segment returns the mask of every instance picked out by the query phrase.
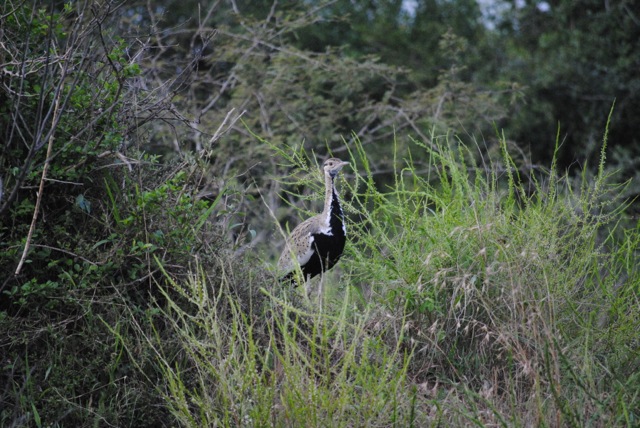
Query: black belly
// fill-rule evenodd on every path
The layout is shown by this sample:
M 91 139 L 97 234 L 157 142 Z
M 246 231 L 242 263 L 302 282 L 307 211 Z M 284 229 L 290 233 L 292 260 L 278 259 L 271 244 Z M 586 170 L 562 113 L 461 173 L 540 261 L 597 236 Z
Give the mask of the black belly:
M 332 207 L 332 213 L 329 226 L 332 233 L 331 235 L 323 234 L 312 234 L 313 240 L 313 254 L 307 262 L 301 268 L 305 281 L 318 275 L 332 268 L 339 260 L 343 252 L 346 240 L 343 214 L 336 195 L 334 193 L 334 197 L 331 203 Z M 282 282 L 290 281 L 294 281 L 295 275 L 295 271 L 290 272 L 281 279 Z
M 312 278 L 332 268 L 339 260 L 343 252 L 346 240 L 345 235 L 341 233 L 335 236 L 331 236 L 322 234 L 316 234 L 312 235 L 314 239 L 313 247 L 314 251 L 308 262 L 301 266 L 302 273 L 303 273 L 305 280 Z M 281 278 L 281 282 L 292 282 L 296 283 L 295 279 L 295 270 Z
M 332 236 L 323 234 L 316 234 L 312 235 L 314 239 L 313 248 L 314 246 L 314 253 L 306 264 L 301 268 L 305 278 L 312 278 L 327 270 L 331 269 L 339 260 L 343 252 L 346 239 L 344 235 L 340 233 Z

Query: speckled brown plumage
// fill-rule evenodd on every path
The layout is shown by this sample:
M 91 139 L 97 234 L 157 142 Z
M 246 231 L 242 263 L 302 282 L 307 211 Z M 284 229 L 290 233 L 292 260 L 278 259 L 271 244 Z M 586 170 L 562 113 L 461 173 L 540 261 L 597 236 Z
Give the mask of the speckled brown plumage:
M 335 187 L 334 180 L 340 170 L 349 163 L 336 158 L 329 158 L 323 164 L 325 180 L 325 202 L 323 212 L 306 220 L 295 228 L 288 239 L 278 262 L 278 269 L 282 281 L 292 281 L 298 264 L 301 268 L 305 281 L 332 268 L 341 257 L 346 240 L 346 230 L 343 213 Z

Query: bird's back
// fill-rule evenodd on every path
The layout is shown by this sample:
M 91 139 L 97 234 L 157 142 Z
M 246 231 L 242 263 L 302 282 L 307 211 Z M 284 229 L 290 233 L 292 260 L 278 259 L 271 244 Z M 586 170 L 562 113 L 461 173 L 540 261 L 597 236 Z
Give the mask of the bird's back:
M 284 273 L 289 273 L 296 269 L 296 264 L 303 265 L 308 261 L 311 256 L 312 236 L 320 230 L 318 226 L 320 215 L 317 215 L 306 220 L 297 226 L 286 241 L 285 246 L 280 256 L 277 266 L 279 272 Z
M 340 218 L 340 225 L 333 222 L 328 226 L 321 214 L 308 219 L 295 228 L 288 240 L 278 262 L 278 271 L 285 276 L 281 279 L 288 280 L 294 276 L 296 267 L 300 266 L 305 279 L 313 277 L 333 267 L 341 257 L 346 241 L 346 236 Z M 329 226 L 338 226 L 332 228 Z

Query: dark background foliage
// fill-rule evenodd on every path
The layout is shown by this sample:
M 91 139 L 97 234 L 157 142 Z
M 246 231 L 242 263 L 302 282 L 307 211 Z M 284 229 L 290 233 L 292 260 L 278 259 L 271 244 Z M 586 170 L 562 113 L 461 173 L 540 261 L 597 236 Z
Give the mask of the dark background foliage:
M 356 132 L 362 138 L 375 140 L 381 129 L 395 128 L 398 134 L 426 135 L 434 123 L 448 128 L 464 126 L 467 142 L 477 138 L 490 148 L 496 142 L 496 128 L 501 130 L 524 151 L 529 165 L 548 164 L 553 155 L 557 135 L 562 143 L 558 155 L 561 169 L 579 170 L 587 160 L 594 165 L 610 109 L 614 108 L 608 137 L 612 148 L 611 167 L 620 169 L 622 178 L 635 177 L 639 147 L 635 119 L 640 111 L 638 74 L 640 53 L 637 41 L 640 34 L 640 19 L 631 1 L 610 3 L 597 1 L 506 1 L 484 2 L 468 1 L 412 1 L 390 0 L 380 2 L 340 0 L 322 3 L 284 2 L 275 6 L 270 2 L 221 2 L 210 16 L 195 2 L 163 2 L 163 25 L 185 28 L 206 28 L 217 32 L 200 63 L 199 71 L 217 75 L 230 105 L 247 107 L 247 122 L 258 116 L 251 103 L 260 102 L 261 85 L 271 83 L 263 77 L 278 75 L 278 67 L 296 68 L 292 63 L 272 63 L 286 57 L 300 58 L 299 67 L 318 70 L 323 68 L 332 76 L 318 74 L 319 86 L 293 78 L 286 81 L 288 96 L 306 100 L 303 107 L 294 103 L 287 112 L 288 131 L 276 137 L 305 143 L 309 147 L 328 145 L 337 150 L 343 142 L 335 136 Z M 237 60 L 219 54 L 229 46 L 225 37 L 256 45 L 244 48 L 243 61 L 255 61 L 254 74 L 228 85 L 227 75 L 238 77 Z M 261 128 L 269 131 L 276 128 L 268 121 L 274 109 L 258 105 L 262 115 Z M 347 68 L 330 67 L 314 60 L 328 56 Z M 309 128 L 323 119 L 333 125 L 325 130 Z M 452 103 L 450 114 L 432 107 Z M 281 97 L 285 88 L 276 87 L 272 96 Z M 361 68 L 348 68 L 350 59 L 358 62 Z M 318 107 L 315 102 L 328 102 L 333 108 Z M 235 99 L 239 92 L 254 99 Z M 270 97 L 276 109 L 283 104 Z M 218 103 L 215 107 L 225 108 L 226 104 Z M 301 83 L 300 94 L 294 93 Z

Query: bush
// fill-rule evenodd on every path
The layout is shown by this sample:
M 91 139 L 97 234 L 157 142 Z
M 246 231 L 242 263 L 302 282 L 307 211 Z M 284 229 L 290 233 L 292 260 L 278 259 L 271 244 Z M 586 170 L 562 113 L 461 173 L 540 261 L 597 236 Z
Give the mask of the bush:
M 233 259 L 233 246 L 222 227 L 236 214 L 231 205 L 242 196 L 231 188 L 202 190 L 207 187 L 206 161 L 195 157 L 164 165 L 135 149 L 138 136 L 144 136 L 137 120 L 164 114 L 167 98 L 155 98 L 153 108 L 137 99 L 139 70 L 132 48 L 110 31 L 117 11 L 109 1 L 99 6 L 81 2 L 60 10 L 32 9 L 24 4 L 2 9 L 1 54 L 6 65 L 0 97 L 0 121 L 4 142 L 1 160 L 0 231 L 0 329 L 1 333 L 0 426 L 36 425 L 83 426 L 98 424 L 148 426 L 171 425 L 155 387 L 156 377 L 143 360 L 151 358 L 150 348 L 138 347 L 135 366 L 114 331 L 127 337 L 137 317 L 145 317 L 154 301 L 165 297 L 158 289 L 169 285 L 165 275 L 184 280 L 197 260 L 215 276 L 221 259 Z M 240 245 L 244 230 L 235 241 Z
M 626 205 L 615 200 L 622 188 L 610 185 L 602 162 L 599 175 L 573 185 L 569 177 L 559 177 L 554 169 L 530 183 L 522 182 L 505 148 L 502 162 L 480 165 L 469 164 L 474 157 L 463 147 L 437 136 L 435 148 L 417 143 L 430 156 L 429 168 L 422 174 L 409 159 L 395 171 L 395 185 L 383 192 L 373 186 L 362 150 L 356 160 L 365 167 L 365 175 L 357 174 L 348 188 L 353 195 L 350 212 L 359 220 L 352 225 L 354 240 L 349 249 L 348 282 L 360 287 L 376 304 L 380 326 L 391 343 L 401 342 L 412 355 L 408 371 L 411 377 L 442 399 L 441 406 L 479 423 L 519 425 L 624 425 L 632 422 L 640 409 L 628 405 L 640 388 L 636 373 L 640 360 L 637 344 L 628 334 L 638 327 L 638 270 L 625 261 L 637 258 L 637 250 L 630 250 L 639 237 L 630 231 L 622 241 L 616 241 L 614 231 Z

